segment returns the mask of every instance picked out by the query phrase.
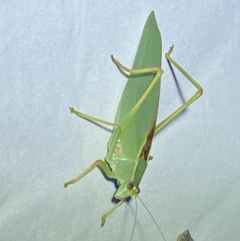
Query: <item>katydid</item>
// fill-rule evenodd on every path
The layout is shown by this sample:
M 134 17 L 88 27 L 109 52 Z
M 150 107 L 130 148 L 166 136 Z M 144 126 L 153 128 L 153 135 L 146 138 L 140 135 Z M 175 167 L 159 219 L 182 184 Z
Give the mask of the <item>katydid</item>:
M 104 160 L 97 160 L 84 171 L 73 179 L 64 184 L 65 187 L 78 181 L 96 167 L 98 167 L 103 171 L 105 175 L 111 179 L 116 179 L 119 186 L 114 197 L 120 201 L 102 216 L 101 226 L 103 226 L 107 217 L 129 197 L 133 196 L 137 197 L 140 191 L 139 185 L 147 166 L 148 161 L 151 159 L 150 152 L 153 136 L 160 131 L 174 119 L 193 102 L 202 95 L 203 91 L 201 86 L 188 74 L 170 57 L 173 47 L 173 45 L 165 56 L 167 60 L 175 66 L 197 89 L 196 93 L 169 116 L 158 124 L 156 122 L 158 112 L 160 92 L 161 76 L 163 72 L 161 69 L 161 63 L 162 47 L 161 38 L 154 12 L 152 10 L 145 24 L 134 62 L 132 68 L 128 68 L 121 64 L 118 60 L 111 56 L 112 60 L 118 68 L 130 74 L 122 95 L 118 108 L 114 122 L 109 122 L 77 111 L 71 107 L 70 111 L 80 117 L 95 123 L 106 125 L 112 127 L 113 131 L 107 146 L 108 152 Z

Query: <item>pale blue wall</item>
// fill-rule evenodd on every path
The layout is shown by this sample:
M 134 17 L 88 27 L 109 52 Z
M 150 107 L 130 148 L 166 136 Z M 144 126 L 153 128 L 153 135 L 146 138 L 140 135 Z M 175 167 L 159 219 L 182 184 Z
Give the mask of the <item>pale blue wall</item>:
M 88 241 L 93 240 L 116 241 L 129 240 L 134 220 L 135 206 L 134 202 L 122 206 L 108 219 L 105 227 L 100 229 L 100 216 L 112 206 L 111 199 L 115 189 L 112 183 L 105 180 L 99 170 L 95 170 L 76 185 L 63 189 L 63 183 L 78 174 L 98 158 L 104 158 L 109 132 L 71 115 L 68 110 L 69 106 L 106 120 L 113 121 L 118 102 L 126 80 L 111 62 L 109 54 L 113 54 L 127 66 L 131 66 L 143 26 L 151 10 L 155 10 L 156 16 L 162 35 L 164 53 L 174 43 L 175 48 L 172 56 L 202 84 L 205 94 L 179 118 L 155 138 L 152 150 L 153 160 L 151 161 L 141 184 L 141 197 L 159 224 L 168 241 L 176 240 L 178 234 L 188 228 L 196 241 L 206 240 L 217 241 L 239 241 L 240 185 L 240 130 L 240 30 L 239 1 L 191 1 L 187 0 L 173 1 L 166 0 L 160 1 L 83 1 L 24 1 L 0 1 L 0 8 L 0 145 L 0 180 L 1 184 L 0 199 L 0 240 L 8 241 L 23 240 L 71 241 L 75 240 Z M 163 76 L 159 120 L 165 117 L 181 104 L 167 65 L 164 60 L 163 68 L 165 72 Z M 155 226 L 143 207 L 139 203 L 137 224 L 133 240 L 162 240 Z M 186 97 L 191 95 L 195 90 L 178 74 L 180 84 Z

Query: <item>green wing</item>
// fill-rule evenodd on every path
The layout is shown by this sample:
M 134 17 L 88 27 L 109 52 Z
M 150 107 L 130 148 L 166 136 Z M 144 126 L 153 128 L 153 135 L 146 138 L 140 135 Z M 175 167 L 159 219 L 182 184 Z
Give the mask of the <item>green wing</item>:
M 158 109 L 160 90 L 160 80 L 158 82 L 147 97 L 133 118 L 129 122 L 119 138 L 124 156 L 131 159 L 138 157 L 141 152 L 142 148 L 146 142 L 148 135 L 155 126 Z M 145 24 L 134 62 L 133 67 L 134 69 L 153 67 L 161 67 L 162 46 L 160 33 L 157 24 L 154 12 L 152 10 Z M 145 74 L 137 75 L 130 75 L 121 98 L 115 120 L 115 122 L 122 126 L 124 119 L 140 98 L 144 93 L 156 74 L 150 73 Z

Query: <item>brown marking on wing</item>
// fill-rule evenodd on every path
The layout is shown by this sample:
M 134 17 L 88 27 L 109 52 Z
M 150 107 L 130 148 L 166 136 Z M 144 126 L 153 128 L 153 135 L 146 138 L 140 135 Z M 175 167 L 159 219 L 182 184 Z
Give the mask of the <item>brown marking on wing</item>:
M 149 152 L 150 151 L 153 138 L 155 130 L 156 125 L 156 121 L 154 121 L 149 133 L 147 137 L 146 143 L 145 144 L 142 149 L 140 156 L 140 157 L 145 159 L 147 162 L 148 158 Z

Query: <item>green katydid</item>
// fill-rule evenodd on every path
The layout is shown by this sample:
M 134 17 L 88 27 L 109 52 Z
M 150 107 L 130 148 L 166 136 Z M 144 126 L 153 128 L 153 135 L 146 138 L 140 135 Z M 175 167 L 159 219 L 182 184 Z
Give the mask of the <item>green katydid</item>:
M 139 185 L 151 156 L 149 154 L 152 142 L 153 136 L 160 131 L 174 119 L 193 102 L 202 95 L 203 91 L 201 86 L 188 74 L 170 57 L 173 47 L 165 54 L 166 59 L 176 67 L 197 89 L 196 93 L 188 100 L 168 117 L 156 125 L 159 102 L 161 77 L 162 73 L 161 66 L 162 47 L 161 38 L 154 12 L 152 10 L 145 24 L 134 62 L 132 68 L 128 68 L 122 65 L 118 60 L 111 56 L 112 60 L 118 68 L 130 74 L 122 95 L 118 108 L 114 122 L 110 122 L 93 117 L 77 111 L 71 107 L 70 111 L 80 117 L 95 123 L 106 125 L 112 127 L 113 131 L 108 143 L 108 152 L 104 160 L 97 160 L 84 171 L 73 179 L 64 184 L 65 187 L 78 181 L 96 167 L 99 167 L 108 178 L 117 180 L 119 186 L 114 197 L 120 201 L 102 216 L 102 221 L 101 225 L 103 226 L 107 217 L 129 197 L 133 196 L 137 197 L 140 191 Z

